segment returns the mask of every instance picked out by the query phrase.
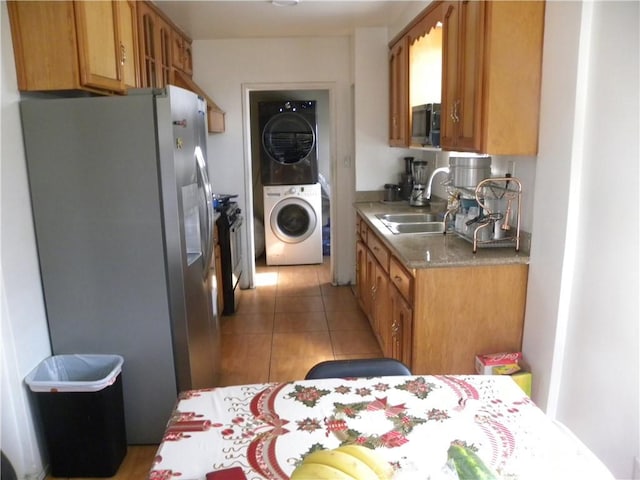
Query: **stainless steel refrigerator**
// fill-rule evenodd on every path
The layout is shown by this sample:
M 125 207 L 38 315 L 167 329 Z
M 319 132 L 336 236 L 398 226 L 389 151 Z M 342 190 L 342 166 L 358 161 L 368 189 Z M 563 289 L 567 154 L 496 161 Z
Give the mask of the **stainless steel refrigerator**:
M 206 164 L 206 104 L 192 92 L 171 86 L 164 90 L 139 90 L 122 97 L 105 97 L 22 100 L 21 111 L 33 214 L 44 296 L 53 353 L 115 353 L 124 356 L 123 374 L 124 400 L 128 444 L 159 443 L 179 391 L 216 386 L 219 365 L 219 333 L 213 240 L 214 214 Z

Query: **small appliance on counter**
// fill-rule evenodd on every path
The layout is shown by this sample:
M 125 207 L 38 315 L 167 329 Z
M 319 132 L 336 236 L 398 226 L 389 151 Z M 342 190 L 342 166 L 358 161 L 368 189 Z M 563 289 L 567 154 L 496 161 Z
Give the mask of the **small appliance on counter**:
M 405 167 L 405 171 L 400 174 L 400 189 L 399 196 L 401 200 L 409 201 L 411 193 L 413 186 L 412 165 L 415 157 L 407 156 L 409 157 L 404 157 Z
M 424 160 L 414 160 L 412 164 L 412 169 L 413 185 L 408 205 L 420 207 L 429 205 L 429 199 L 425 197 L 425 191 L 429 177 L 428 162 Z
M 396 202 L 399 200 L 400 190 L 400 186 L 396 184 L 391 184 L 389 183 L 384 185 L 384 202 Z

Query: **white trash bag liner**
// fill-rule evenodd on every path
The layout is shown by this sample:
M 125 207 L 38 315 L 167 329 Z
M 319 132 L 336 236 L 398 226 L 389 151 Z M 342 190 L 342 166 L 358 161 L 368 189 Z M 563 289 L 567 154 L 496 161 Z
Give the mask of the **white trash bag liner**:
M 53 356 L 44 360 L 25 377 L 25 381 L 33 392 L 97 392 L 113 384 L 121 371 L 124 360 L 122 356 L 116 355 L 90 354 L 83 355 L 79 354 L 70 354 Z

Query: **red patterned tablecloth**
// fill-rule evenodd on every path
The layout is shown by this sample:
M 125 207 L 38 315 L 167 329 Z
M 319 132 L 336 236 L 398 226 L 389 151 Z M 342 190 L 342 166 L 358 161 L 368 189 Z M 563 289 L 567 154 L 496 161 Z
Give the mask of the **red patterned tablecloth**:
M 375 449 L 395 467 L 397 479 L 450 479 L 452 472 L 446 466 L 448 446 L 454 441 L 468 446 L 505 479 L 552 479 L 585 478 L 604 479 L 613 477 L 584 445 L 555 425 L 522 391 L 508 376 L 413 376 L 358 379 L 329 379 L 277 384 L 258 384 L 189 391 L 182 394 L 168 425 L 150 474 L 152 480 L 203 480 L 208 472 L 240 466 L 248 479 L 286 479 L 305 455 L 316 448 L 335 448 L 345 443 L 359 443 Z

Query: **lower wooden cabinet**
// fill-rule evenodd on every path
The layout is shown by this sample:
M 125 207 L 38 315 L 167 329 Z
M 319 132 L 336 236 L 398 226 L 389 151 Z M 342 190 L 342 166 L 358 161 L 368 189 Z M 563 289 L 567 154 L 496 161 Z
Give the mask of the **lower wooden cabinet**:
M 373 255 L 369 252 L 369 260 L 371 267 L 372 278 L 371 279 L 371 297 L 370 320 L 373 330 L 377 337 L 383 352 L 388 356 L 387 352 L 390 347 L 391 342 L 391 321 L 389 295 L 390 284 L 388 274 L 383 268 L 375 259 Z
M 356 246 L 356 271 L 358 285 L 356 289 L 361 307 L 367 316 L 373 332 L 377 339 L 384 356 L 401 360 L 410 366 L 411 334 L 411 307 L 401 298 L 394 295 L 400 295 L 394 286 L 390 273 L 394 260 L 389 251 L 378 237 L 370 230 L 366 228 L 366 224 L 359 219 L 357 230 L 359 237 Z
M 389 292 L 391 328 L 390 348 L 388 356 L 399 360 L 409 366 L 412 365 L 412 349 L 413 333 L 412 329 L 413 317 L 413 311 L 410 304 L 406 301 L 395 287 L 392 287 Z
M 376 234 L 372 227 L 366 230 L 366 244 L 360 236 L 356 246 L 358 284 L 356 290 L 360 303 L 378 340 L 384 356 L 397 359 L 408 365 L 414 374 L 475 374 L 474 361 L 477 354 L 521 350 L 528 271 L 527 264 L 506 264 L 442 268 L 407 269 L 403 264 Z M 364 220 L 359 219 L 361 233 Z M 377 259 L 388 259 L 387 265 Z
M 419 269 L 415 271 L 415 301 L 413 307 L 413 341 L 412 364 L 416 374 L 475 374 L 474 362 L 476 354 L 521 350 L 528 271 L 528 266 L 524 264 L 512 264 L 449 268 Z

